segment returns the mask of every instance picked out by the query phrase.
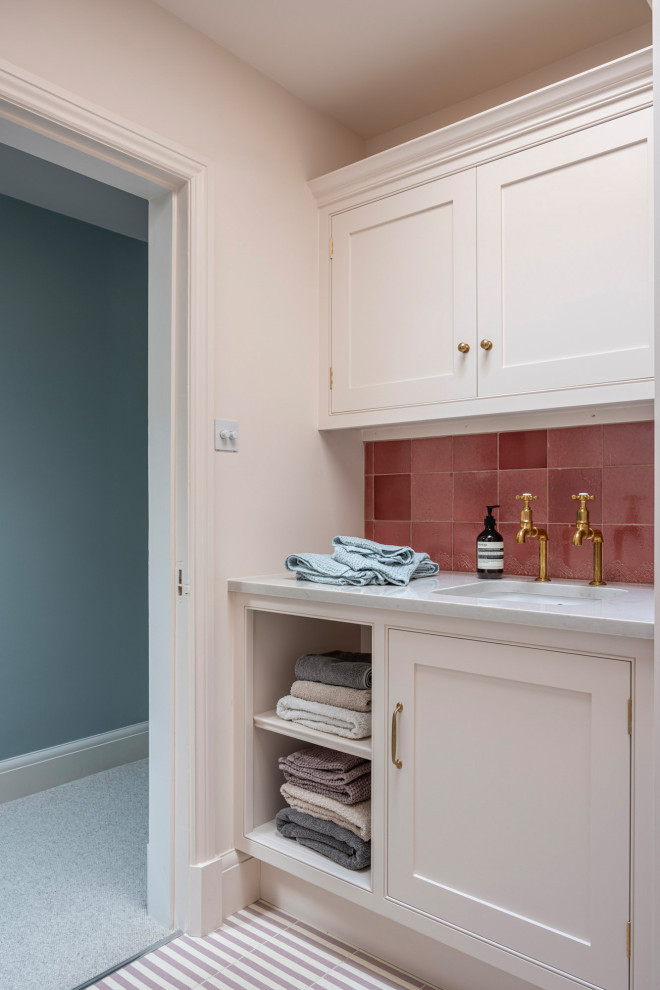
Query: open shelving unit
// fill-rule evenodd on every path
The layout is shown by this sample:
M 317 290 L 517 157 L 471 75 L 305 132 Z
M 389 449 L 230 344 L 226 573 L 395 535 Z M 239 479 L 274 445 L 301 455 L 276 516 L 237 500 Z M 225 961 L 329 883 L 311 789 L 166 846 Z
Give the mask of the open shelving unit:
M 275 709 L 278 699 L 290 693 L 296 659 L 304 653 L 321 653 L 335 649 L 366 651 L 371 649 L 371 628 L 357 624 L 255 609 L 247 609 L 245 682 L 244 803 L 242 822 L 244 851 L 285 871 L 304 877 L 310 869 L 318 876 L 344 881 L 366 892 L 372 891 L 371 869 L 349 870 L 309 848 L 281 835 L 275 826 L 275 816 L 285 803 L 279 792 L 284 778 L 278 766 L 278 758 L 301 748 L 301 744 L 323 746 L 370 760 L 372 756 L 372 738 L 352 739 L 317 730 L 279 717 Z
M 321 731 L 293 722 L 280 718 L 274 709 L 253 716 L 254 725 L 259 728 L 282 735 L 295 738 L 313 745 L 317 745 L 369 759 L 372 757 L 372 747 L 371 736 L 360 739 L 352 739 Z

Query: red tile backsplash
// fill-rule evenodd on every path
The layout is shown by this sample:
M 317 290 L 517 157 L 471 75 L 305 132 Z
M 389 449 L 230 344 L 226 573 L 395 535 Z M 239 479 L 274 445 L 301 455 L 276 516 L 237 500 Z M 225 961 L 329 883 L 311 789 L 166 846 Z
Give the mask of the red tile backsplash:
M 452 570 L 452 522 L 434 522 L 422 521 L 412 523 L 412 546 L 415 550 L 427 552 L 433 560 L 437 562 L 442 570 Z
M 452 521 L 452 475 L 448 473 L 436 473 L 434 474 L 413 474 L 411 481 L 412 521 Z
M 604 532 L 604 580 L 643 583 L 653 583 L 653 422 L 644 422 L 406 440 L 368 442 L 365 446 L 365 536 L 384 543 L 412 545 L 416 550 L 424 550 L 446 570 L 475 572 L 475 540 L 482 528 L 487 504 L 501 503 L 495 514 L 505 545 L 505 573 L 535 576 L 538 572 L 538 540 L 515 544 L 522 503 L 514 496 L 528 490 L 540 497 L 532 503 L 535 521 L 548 529 L 550 577 L 590 580 L 593 567 L 593 548 L 590 542 L 574 548 L 571 542 L 578 505 L 570 496 L 585 490 L 596 497 L 589 502 L 590 522 Z
M 442 437 L 440 438 L 431 438 L 413 439 L 412 444 L 412 471 L 416 473 L 429 472 L 452 472 L 452 437 Z
M 476 523 L 481 522 L 483 530 L 483 520 L 487 512 L 486 504 L 497 504 L 498 476 L 497 470 L 484 472 L 461 472 L 453 474 L 454 494 L 454 521 L 467 521 Z
M 603 470 L 603 488 L 605 493 L 603 509 L 607 523 L 622 524 L 653 524 L 654 500 L 654 466 L 648 465 L 606 466 Z
M 498 466 L 498 434 L 481 434 L 479 435 L 457 436 L 453 438 L 453 470 L 457 472 L 474 471 L 496 470 Z
M 547 430 L 530 430 L 499 434 L 499 469 L 547 468 L 548 447 Z
M 374 520 L 411 520 L 411 474 L 394 474 L 392 475 L 374 475 Z
M 411 440 L 402 440 L 400 441 L 383 441 L 374 444 L 374 474 L 390 474 L 409 473 L 411 469 Z
M 603 460 L 602 448 L 603 444 L 603 429 L 600 425 L 557 429 L 548 430 L 548 468 L 557 468 L 602 466 Z
M 607 465 L 654 464 L 654 424 L 651 420 L 643 423 L 606 424 L 603 428 L 603 463 Z

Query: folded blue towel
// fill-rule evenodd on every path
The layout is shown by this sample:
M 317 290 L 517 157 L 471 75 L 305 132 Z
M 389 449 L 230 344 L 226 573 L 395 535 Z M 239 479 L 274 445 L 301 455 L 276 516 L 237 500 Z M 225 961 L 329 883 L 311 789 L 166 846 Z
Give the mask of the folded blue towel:
M 357 553 L 374 558 L 383 563 L 409 564 L 415 559 L 415 551 L 410 547 L 404 546 L 384 545 L 365 538 L 345 536 L 335 536 L 332 541 L 333 547 L 343 547 Z
M 335 585 L 365 586 L 370 584 L 406 586 L 411 579 L 432 576 L 438 573 L 440 565 L 430 560 L 428 553 L 417 553 L 411 547 L 397 547 L 351 537 L 334 537 L 333 542 L 335 549 L 333 555 L 306 553 L 289 555 L 285 562 L 286 570 L 296 571 L 297 579 Z

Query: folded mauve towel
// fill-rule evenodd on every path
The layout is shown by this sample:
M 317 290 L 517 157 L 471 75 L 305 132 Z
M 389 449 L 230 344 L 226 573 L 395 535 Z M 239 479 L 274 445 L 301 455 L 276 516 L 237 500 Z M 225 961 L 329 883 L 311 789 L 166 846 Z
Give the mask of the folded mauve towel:
M 317 818 L 332 821 L 336 824 L 353 832 L 366 842 L 371 839 L 371 802 L 367 800 L 353 805 L 344 805 L 330 797 L 308 791 L 293 784 L 285 783 L 280 787 L 280 793 L 287 803 L 294 809 Z
M 276 816 L 276 825 L 279 832 L 286 837 L 292 838 L 304 845 L 311 848 L 344 867 L 354 870 L 362 869 L 370 864 L 371 843 L 362 840 L 350 830 L 341 827 L 329 820 L 320 819 L 288 807 L 279 811 Z
M 292 696 L 357 711 L 370 712 L 372 703 L 372 694 L 371 690 L 349 688 L 336 685 L 306 680 L 296 680 L 291 687 L 290 692 Z
M 310 553 L 290 554 L 285 561 L 286 569 L 295 571 L 298 579 L 334 585 L 345 585 L 362 586 L 372 584 L 382 585 L 390 583 L 399 586 L 406 586 L 411 579 L 432 576 L 438 573 L 440 565 L 430 560 L 428 553 L 419 553 L 408 547 L 398 547 L 380 544 L 359 538 L 339 536 L 333 539 L 334 551 L 332 555 Z
M 299 657 L 295 665 L 295 676 L 297 680 L 305 680 L 352 688 L 360 690 L 370 688 L 372 684 L 372 675 L 371 654 L 351 652 L 337 650 L 322 654 L 309 654 Z
M 357 712 L 330 705 L 309 701 L 289 695 L 282 698 L 277 702 L 276 711 L 280 718 L 306 725 L 312 728 L 348 738 L 358 739 L 371 735 L 371 713 Z
M 344 804 L 354 804 L 368 799 L 371 794 L 371 761 L 349 754 L 318 746 L 313 746 L 295 752 L 279 759 L 278 764 L 287 781 L 308 790 L 329 796 Z

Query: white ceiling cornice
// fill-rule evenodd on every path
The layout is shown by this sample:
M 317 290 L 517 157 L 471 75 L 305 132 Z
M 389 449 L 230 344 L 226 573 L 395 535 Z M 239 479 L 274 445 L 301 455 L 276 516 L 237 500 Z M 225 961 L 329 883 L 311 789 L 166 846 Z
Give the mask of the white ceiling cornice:
M 464 167 L 464 159 L 477 153 L 484 160 L 506 152 L 503 142 L 519 141 L 523 134 L 530 145 L 552 137 L 551 127 L 566 131 L 568 122 L 573 119 L 576 127 L 585 125 L 591 116 L 603 119 L 605 107 L 609 107 L 612 116 L 652 103 L 652 49 L 648 48 L 568 79 L 370 157 L 310 181 L 309 186 L 320 207 L 330 207 L 339 199 L 344 206 L 353 193 L 363 202 L 366 195 L 383 195 L 390 191 L 387 184 L 409 182 L 411 175 L 423 182 L 431 170 Z

